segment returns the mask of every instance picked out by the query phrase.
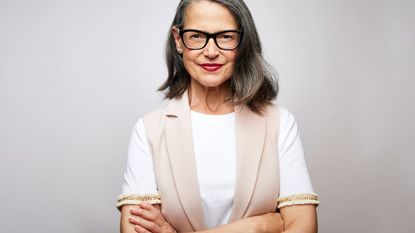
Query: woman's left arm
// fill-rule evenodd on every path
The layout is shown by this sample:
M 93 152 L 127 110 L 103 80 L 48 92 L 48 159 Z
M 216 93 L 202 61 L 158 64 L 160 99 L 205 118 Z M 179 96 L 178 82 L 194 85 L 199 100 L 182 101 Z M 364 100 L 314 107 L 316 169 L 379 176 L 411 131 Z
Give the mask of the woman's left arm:
M 278 140 L 278 151 L 280 166 L 280 196 L 278 200 L 280 212 L 284 222 L 284 228 L 286 233 L 317 233 L 317 218 L 316 207 L 319 203 L 317 194 L 313 190 L 306 162 L 303 148 L 300 137 L 300 134 L 296 120 L 293 114 L 285 108 L 280 107 L 280 132 Z
M 317 233 L 317 220 L 316 205 L 294 205 L 285 207 L 280 209 L 281 215 L 283 219 L 284 225 L 284 233 Z

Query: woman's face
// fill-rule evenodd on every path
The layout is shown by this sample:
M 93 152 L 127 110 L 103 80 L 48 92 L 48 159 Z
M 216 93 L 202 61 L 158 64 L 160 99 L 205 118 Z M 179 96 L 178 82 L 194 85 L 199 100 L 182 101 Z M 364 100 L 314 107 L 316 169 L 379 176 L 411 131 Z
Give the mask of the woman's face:
M 209 39 L 207 44 L 203 49 L 193 50 L 186 48 L 178 32 L 177 28 L 173 28 L 173 33 L 178 51 L 182 52 L 184 65 L 187 71 L 191 75 L 192 81 L 196 81 L 203 86 L 208 87 L 218 87 L 230 78 L 234 70 L 235 64 L 235 60 L 237 53 L 237 49 L 231 50 L 225 50 L 219 49 L 212 38 Z M 227 8 L 217 3 L 213 3 L 208 1 L 195 1 L 187 8 L 185 13 L 183 30 L 192 29 L 206 32 L 211 34 L 227 30 L 238 30 L 238 25 L 233 16 Z M 192 36 L 197 39 L 199 36 Z

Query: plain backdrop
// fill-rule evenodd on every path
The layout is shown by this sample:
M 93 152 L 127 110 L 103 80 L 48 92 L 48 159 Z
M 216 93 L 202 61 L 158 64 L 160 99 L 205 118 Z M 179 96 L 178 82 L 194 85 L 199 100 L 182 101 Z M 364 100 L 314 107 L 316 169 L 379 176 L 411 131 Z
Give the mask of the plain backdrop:
M 134 124 L 142 114 L 160 106 L 163 96 L 155 91 L 167 76 L 163 55 L 164 43 L 178 1 L 86 0 L 0 0 L 0 232 L 58 232 L 62 233 L 89 232 L 109 233 L 118 231 L 119 214 L 114 205 L 120 192 L 129 137 Z M 408 233 L 415 232 L 415 181 L 415 125 L 414 82 L 415 54 L 415 0 L 299 0 L 295 1 L 247 0 L 262 39 L 266 59 L 278 70 L 281 89 L 278 103 L 290 109 L 297 118 L 314 187 L 320 195 L 321 204 L 318 209 L 320 233 L 372 232 L 381 233 L 391 232 Z

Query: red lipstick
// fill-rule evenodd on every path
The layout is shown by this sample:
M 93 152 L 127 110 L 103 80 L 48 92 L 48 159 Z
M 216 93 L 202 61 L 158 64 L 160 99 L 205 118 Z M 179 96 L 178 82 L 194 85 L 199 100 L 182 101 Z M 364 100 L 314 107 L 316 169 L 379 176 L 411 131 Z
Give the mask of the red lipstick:
M 205 64 L 201 64 L 201 67 L 207 71 L 209 72 L 213 72 L 218 70 L 219 69 L 223 66 L 222 64 L 212 63 L 203 63 Z

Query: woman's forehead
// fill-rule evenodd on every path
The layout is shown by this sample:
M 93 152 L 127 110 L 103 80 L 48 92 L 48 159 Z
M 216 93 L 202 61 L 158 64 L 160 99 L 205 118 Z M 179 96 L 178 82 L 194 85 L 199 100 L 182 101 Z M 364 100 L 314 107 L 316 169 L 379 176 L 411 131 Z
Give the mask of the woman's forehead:
M 238 29 L 238 24 L 231 12 L 224 6 L 218 3 L 207 1 L 193 1 L 187 8 L 185 12 L 184 19 L 184 28 L 188 28 L 197 29 L 213 33 L 214 32 L 231 29 Z

